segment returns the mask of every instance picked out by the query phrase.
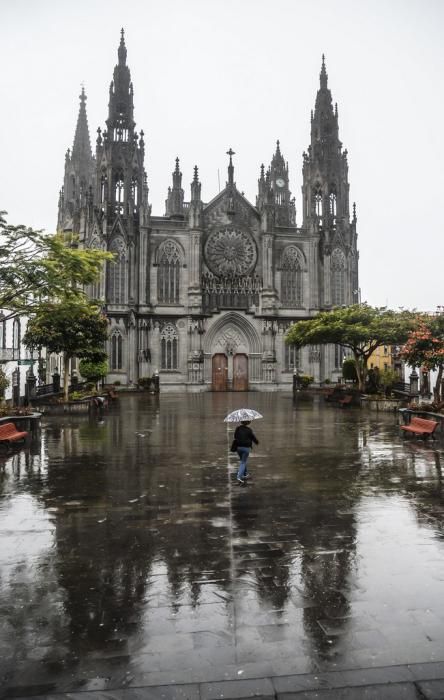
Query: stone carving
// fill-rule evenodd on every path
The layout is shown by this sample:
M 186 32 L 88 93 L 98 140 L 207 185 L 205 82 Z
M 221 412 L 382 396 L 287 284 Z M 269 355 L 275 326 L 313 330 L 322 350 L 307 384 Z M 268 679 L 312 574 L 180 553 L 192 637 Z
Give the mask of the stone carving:
M 224 351 L 226 351 L 228 355 L 233 355 L 236 351 L 243 343 L 242 338 L 235 328 L 228 326 L 227 328 L 223 329 L 218 337 L 216 344 L 222 347 Z
M 208 266 L 215 275 L 245 275 L 251 272 L 255 266 L 257 259 L 257 253 L 255 244 L 251 236 L 246 232 L 230 228 L 227 228 L 211 233 L 206 242 L 205 249 L 205 257 Z

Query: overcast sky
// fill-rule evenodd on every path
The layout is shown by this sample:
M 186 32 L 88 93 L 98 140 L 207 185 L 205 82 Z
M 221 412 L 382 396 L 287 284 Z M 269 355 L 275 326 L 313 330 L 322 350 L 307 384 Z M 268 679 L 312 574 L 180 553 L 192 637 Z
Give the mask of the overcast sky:
M 204 202 L 218 193 L 218 170 L 222 186 L 226 183 L 227 149 L 234 148 L 235 179 L 239 188 L 254 205 L 260 166 L 269 164 L 278 138 L 289 165 L 291 189 L 297 202 L 297 225 L 301 225 L 302 153 L 310 143 L 310 117 L 319 83 L 321 56 L 325 52 L 329 84 L 339 111 L 340 137 L 349 154 L 350 199 L 357 204 L 362 299 L 372 304 L 432 310 L 444 302 L 442 283 L 444 264 L 443 208 L 444 120 L 444 0 L 216 0 L 73 0 L 0 0 L 1 43 L 0 209 L 7 210 L 9 222 L 55 231 L 58 193 L 62 184 L 65 152 L 72 144 L 77 117 L 81 82 L 85 85 L 91 140 L 95 149 L 96 130 L 107 118 L 108 90 L 117 56 L 120 28 L 124 27 L 134 91 L 136 128 L 145 130 L 147 172 L 153 213 L 162 215 L 176 155 L 180 158 L 186 201 L 195 163 L 199 168 Z

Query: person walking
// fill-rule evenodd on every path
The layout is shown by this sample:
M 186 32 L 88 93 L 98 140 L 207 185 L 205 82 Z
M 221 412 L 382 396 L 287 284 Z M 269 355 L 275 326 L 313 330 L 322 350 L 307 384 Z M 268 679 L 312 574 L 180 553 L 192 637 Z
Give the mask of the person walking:
M 239 469 L 237 475 L 237 480 L 241 486 L 246 484 L 245 479 L 248 478 L 247 467 L 247 463 L 250 452 L 251 451 L 253 442 L 258 446 L 259 443 L 251 428 L 249 427 L 250 421 L 241 421 L 241 424 L 236 429 L 234 435 L 234 440 L 236 441 L 237 451 L 240 460 Z

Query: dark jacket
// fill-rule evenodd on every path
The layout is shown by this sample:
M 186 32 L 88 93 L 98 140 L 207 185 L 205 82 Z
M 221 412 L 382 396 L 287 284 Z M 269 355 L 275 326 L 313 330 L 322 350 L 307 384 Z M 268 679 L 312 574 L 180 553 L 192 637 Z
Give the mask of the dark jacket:
M 252 443 L 259 444 L 259 443 L 253 432 L 249 426 L 240 425 L 236 429 L 234 435 L 238 447 L 252 447 Z

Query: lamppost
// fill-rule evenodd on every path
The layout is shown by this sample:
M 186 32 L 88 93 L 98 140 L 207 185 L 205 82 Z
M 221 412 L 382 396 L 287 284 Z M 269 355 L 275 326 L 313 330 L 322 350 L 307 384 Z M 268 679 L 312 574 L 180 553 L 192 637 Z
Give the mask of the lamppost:
M 352 292 L 355 299 L 357 299 L 357 304 L 360 305 L 361 305 L 361 289 L 360 287 L 357 289 L 353 290 L 353 292 Z

